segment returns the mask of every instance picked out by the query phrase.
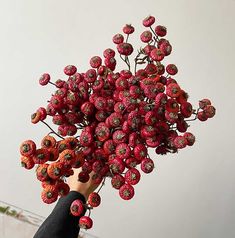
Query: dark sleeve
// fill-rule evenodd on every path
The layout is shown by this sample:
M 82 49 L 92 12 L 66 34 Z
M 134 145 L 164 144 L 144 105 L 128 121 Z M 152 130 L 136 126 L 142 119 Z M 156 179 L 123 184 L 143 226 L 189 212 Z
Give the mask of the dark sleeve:
M 36 233 L 33 238 L 63 238 L 67 237 L 72 238 L 77 238 L 80 229 L 78 225 L 79 219 L 81 217 L 76 217 L 70 214 L 70 206 L 72 202 L 76 199 L 80 199 L 83 203 L 85 203 L 85 199 L 83 195 L 75 191 L 71 191 L 67 196 L 60 198 L 52 212 L 42 224 Z

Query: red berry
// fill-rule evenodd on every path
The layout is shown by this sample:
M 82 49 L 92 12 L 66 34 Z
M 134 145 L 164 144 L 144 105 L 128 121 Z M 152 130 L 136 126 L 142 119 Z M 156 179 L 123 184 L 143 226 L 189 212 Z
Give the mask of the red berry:
M 101 198 L 99 194 L 95 192 L 93 192 L 89 195 L 88 200 L 89 201 L 87 201 L 89 205 L 93 207 L 97 207 L 99 206 L 101 202 Z
M 179 69 L 175 66 L 177 65 L 172 64 L 168 64 L 170 65 L 167 65 L 166 70 L 168 74 L 173 75 L 177 74 L 178 70 Z
M 101 90 L 104 86 L 104 82 L 102 78 L 100 77 L 98 77 L 94 82 L 92 86 L 92 89 L 97 92 L 97 91 Z M 93 104 L 95 101 L 95 100 L 92 102 L 91 99 L 90 99 L 92 95 L 95 95 L 93 94 L 92 94 L 89 99 Z M 96 98 L 99 96 L 95 94 L 96 95 Z
M 135 146 L 133 151 L 134 153 L 135 158 L 139 160 L 141 160 L 147 156 L 147 150 L 146 146 L 142 144 L 139 144 Z
M 57 112 L 55 108 L 49 103 L 47 106 L 46 111 L 47 111 L 47 115 L 52 116 L 54 116 Z M 37 120 L 39 120 L 41 116 L 39 114 L 39 119 Z M 35 118 L 35 115 L 34 116 Z
M 37 111 L 38 111 L 40 115 L 40 119 L 41 121 L 45 120 L 47 116 L 47 112 L 45 108 L 44 107 L 40 107 Z
M 128 170 L 127 171 L 125 174 L 125 180 L 128 184 L 135 185 L 140 181 L 140 176 L 141 176 L 139 171 L 136 168 L 132 168 Z
M 145 173 L 151 173 L 153 171 L 154 167 L 154 163 L 151 159 L 147 158 L 146 158 L 142 160 L 141 163 L 141 170 Z
M 162 143 L 163 139 L 164 136 L 161 134 L 157 135 L 151 137 L 147 137 L 146 140 L 146 145 L 152 148 L 156 148 L 158 146 Z
M 109 160 L 109 167 L 112 173 L 114 174 L 118 174 L 122 173 L 125 169 L 125 164 L 123 162 L 120 158 L 114 158 L 113 160 Z
M 76 66 L 72 65 L 69 65 L 64 68 L 64 73 L 69 76 L 70 76 L 76 73 L 77 69 Z
M 91 178 L 94 184 L 98 185 L 102 182 L 103 178 L 100 174 L 94 173 L 96 174 L 93 174 Z
M 124 69 L 126 70 L 121 70 L 120 72 L 120 76 L 126 79 L 128 79 L 132 77 L 132 72 L 129 70 L 128 70 Z
M 202 110 L 204 111 L 207 118 L 211 118 L 214 117 L 214 116 L 216 112 L 216 111 L 215 107 L 211 105 L 206 105 L 208 106 L 204 106 L 206 107 Z
M 130 200 L 134 195 L 135 194 L 134 189 L 132 186 L 133 185 L 128 184 L 124 184 L 119 190 L 119 194 L 122 199 L 126 200 Z
M 163 75 L 165 72 L 165 66 L 163 64 L 159 63 L 157 66 L 158 70 L 158 75 Z
M 41 113 L 39 110 L 37 111 L 31 115 L 31 122 L 34 124 L 38 123 L 40 121 L 41 117 Z
M 167 102 L 167 95 L 164 93 L 158 93 L 156 97 L 155 98 L 155 103 L 156 107 L 158 107 L 166 104 Z
M 122 125 L 122 131 L 128 134 L 131 132 L 131 129 L 128 123 L 128 121 L 124 121 Z
M 155 75 L 157 73 L 158 69 L 156 65 L 152 63 L 151 63 L 147 65 L 145 69 L 145 70 L 149 76 L 150 74 L 151 76 L 154 80 L 154 83 L 159 81 L 160 80 L 160 76 L 159 75 Z M 154 75 L 154 78 L 153 76 Z
M 113 113 L 109 116 L 109 120 L 110 126 L 115 127 L 116 127 L 120 126 L 123 120 L 121 113 L 115 112 Z
M 184 137 L 187 141 L 187 145 L 192 146 L 195 142 L 195 137 L 192 133 L 188 132 L 184 133 L 183 137 L 184 135 Z
M 127 137 L 126 133 L 125 133 L 121 130 L 115 130 L 117 131 L 113 132 L 112 137 L 113 141 L 117 144 L 123 143 L 127 142 Z
M 133 48 L 131 44 L 127 43 L 121 43 L 117 45 L 117 49 L 120 54 L 126 56 L 128 56 L 132 54 L 133 50 Z
M 63 98 L 60 97 L 56 95 L 55 95 L 53 96 L 52 96 L 50 100 L 50 104 L 56 109 L 58 109 L 62 108 L 63 104 Z
M 72 165 L 74 163 L 75 159 L 75 154 L 74 150 L 68 149 L 66 149 L 62 151 L 59 156 L 60 162 L 62 162 L 67 165 Z
M 140 36 L 141 41 L 145 43 L 147 43 L 152 40 L 152 33 L 149 31 L 144 31 Z
M 99 173 L 104 167 L 104 162 L 101 161 L 101 160 L 98 160 L 94 161 L 92 165 L 92 169 L 95 173 Z
M 79 73 L 74 73 L 76 74 L 71 75 L 68 80 L 67 82 L 76 82 L 74 83 L 78 84 L 84 80 L 84 75 L 83 75 Z
M 185 91 L 181 89 L 180 91 L 180 95 L 175 99 L 181 104 L 187 101 L 189 96 L 188 95 Z
M 166 88 L 166 92 L 167 96 L 174 98 L 178 97 L 181 93 L 181 91 L 180 86 L 176 83 L 171 83 L 169 84 L 168 84 Z
M 141 139 L 139 135 L 140 134 L 135 133 L 137 132 L 133 132 L 129 135 L 128 144 L 128 145 L 134 148 L 135 146 L 141 143 Z
M 185 137 L 183 136 L 177 136 L 174 140 L 174 145 L 177 149 L 181 149 L 185 147 L 186 147 L 187 143 L 187 141 Z
M 106 67 L 107 67 L 111 70 L 114 71 L 116 66 L 116 59 L 113 57 L 109 57 L 111 58 L 105 58 L 104 62 Z
M 107 104 L 107 102 L 105 98 L 103 97 L 97 97 L 94 103 L 94 105 L 96 108 L 96 109 L 100 110 L 104 110 L 106 108 Z
M 88 173 L 83 171 L 81 171 L 78 175 L 78 181 L 79 181 L 83 183 L 84 183 L 88 182 L 90 177 Z
M 57 88 L 62 88 L 66 86 L 66 82 L 63 80 L 60 79 L 56 80 L 55 84 Z
M 172 47 L 170 43 L 168 41 L 164 41 L 159 47 L 160 49 L 164 54 L 166 56 L 170 55 L 172 51 Z
M 151 111 L 149 111 L 149 113 L 148 111 L 144 117 L 145 121 L 145 123 L 148 125 L 153 125 L 157 122 L 157 118 L 155 112 Z
M 182 120 L 180 119 L 176 121 L 177 130 L 180 132 L 186 132 L 188 127 L 189 127 L 189 126 L 185 120 Z
M 62 114 L 57 114 L 52 117 L 52 122 L 56 125 L 63 125 L 66 121 L 65 116 Z
M 165 55 L 164 54 L 159 48 L 155 48 L 157 49 L 153 49 L 150 53 L 150 56 L 152 60 L 157 61 L 162 61 L 163 60 Z
M 102 63 L 102 60 L 99 56 L 95 56 L 90 59 L 90 64 L 92 68 L 99 68 L 100 67 Z
M 94 83 L 97 77 L 96 70 L 94 69 L 89 69 L 85 74 L 85 78 L 84 78 L 87 83 Z
M 29 169 L 28 170 L 33 168 L 35 164 L 32 158 L 33 157 L 29 157 L 23 156 L 21 158 L 21 166 L 25 168 L 25 169 Z
M 104 143 L 103 148 L 105 153 L 109 155 L 114 153 L 115 151 L 116 145 L 112 139 L 108 140 L 107 139 Z
M 41 181 L 42 188 L 45 188 L 49 185 L 56 185 L 57 186 L 59 182 L 59 181 L 48 178 L 48 179 L 42 182 Z
M 126 109 L 124 103 L 122 102 L 117 102 L 116 104 L 115 102 L 114 109 L 115 113 L 117 113 L 121 115 L 124 111 Z M 111 115 L 110 118 L 112 117 Z
M 155 151 L 157 154 L 165 155 L 166 154 L 169 152 L 165 145 L 161 145 L 157 147 Z
M 125 184 L 125 179 L 122 175 L 118 174 L 114 174 L 111 180 L 111 182 L 112 186 L 116 189 L 120 189 L 121 186 Z
M 155 32 L 158 36 L 163 37 L 167 34 L 167 31 L 166 27 L 159 25 L 155 27 Z
M 27 157 L 34 155 L 34 154 L 36 151 L 36 145 L 34 141 L 30 140 L 25 140 L 27 141 L 22 142 L 20 146 L 20 152 L 22 156 L 27 156 L 25 157 L 29 156 Z
M 68 91 L 66 98 L 66 100 L 65 100 L 68 105 L 76 105 L 78 104 L 80 99 L 79 98 L 78 94 L 76 92 Z
M 61 182 L 57 185 L 58 195 L 62 197 L 66 196 L 69 192 L 70 190 L 70 188 L 68 184 L 63 182 L 64 181 Z
M 166 120 L 172 124 L 173 124 L 177 121 L 178 117 L 178 113 L 177 112 L 173 112 L 169 111 L 166 110 L 165 112 L 165 116 Z
M 48 73 L 44 73 L 40 78 L 39 80 L 39 84 L 43 86 L 47 85 L 49 83 L 50 79 L 50 75 Z
M 43 164 L 49 160 L 49 153 L 47 149 L 45 148 L 39 148 L 41 149 L 37 149 L 33 155 L 33 160 L 35 164 Z
M 47 171 L 48 165 L 49 164 L 39 164 L 37 168 L 36 169 L 36 176 L 38 180 L 43 182 L 44 181 L 48 180 L 49 178 Z
M 182 115 L 184 118 L 188 118 L 192 115 L 193 111 L 192 104 L 188 102 L 183 102 L 185 103 L 182 103 L 180 107 L 180 111 Z
M 47 186 L 43 189 L 43 190 L 41 194 L 41 197 L 44 203 L 50 204 L 56 201 L 58 197 L 58 191 L 55 186 L 49 185 Z
M 95 115 L 95 117 L 97 121 L 101 122 L 105 121 L 106 117 L 107 119 L 108 114 L 104 111 L 100 111 L 102 110 L 98 111 L 97 111 Z
M 154 24 L 155 20 L 155 17 L 151 16 L 146 17 L 143 21 L 144 22 L 142 22 L 145 27 L 149 27 Z
M 140 162 L 133 157 L 130 157 L 125 160 L 125 164 L 126 168 L 130 169 L 131 168 L 135 168 L 139 163 Z
M 140 127 L 141 123 L 141 118 L 139 112 L 135 111 L 131 111 L 133 112 L 130 112 L 127 119 L 128 123 L 131 127 L 131 128 L 136 129 Z
M 113 36 L 113 41 L 115 44 L 119 44 L 124 42 L 124 38 L 122 34 L 117 34 Z
M 80 215 L 84 214 L 85 210 L 84 206 L 81 200 L 77 199 L 73 201 L 70 207 L 70 211 L 73 216 L 82 216 Z
M 103 52 L 103 56 L 106 58 L 113 58 L 115 55 L 115 51 L 112 49 L 109 48 L 107 49 Z
M 55 162 L 53 163 L 52 163 L 48 166 L 47 171 L 48 174 L 51 179 L 57 179 L 61 177 L 63 173 L 63 164 L 60 162 Z
M 201 121 L 206 121 L 208 118 L 205 112 L 206 111 L 200 111 L 199 113 L 198 111 L 197 118 Z
M 143 51 L 146 55 L 150 56 L 151 51 L 154 49 L 156 49 L 156 46 L 152 45 L 148 45 L 150 44 L 146 45 L 143 49 Z
M 82 216 L 79 220 L 79 224 L 80 228 L 84 229 L 88 229 L 92 228 L 93 224 L 93 222 L 91 218 L 87 216 Z
M 103 142 L 104 141 L 108 139 L 110 135 L 110 131 L 106 124 L 102 122 L 100 123 L 99 123 L 95 130 L 95 135 L 97 136 L 98 140 Z
M 145 125 L 141 127 L 141 132 L 140 130 L 141 137 L 145 138 L 154 136 L 156 133 L 156 128 L 154 126 L 150 125 Z
M 92 169 L 92 166 L 90 162 L 86 161 L 85 161 L 82 166 L 82 171 L 88 174 L 91 173 Z
M 106 74 L 107 72 L 107 67 L 102 65 L 97 69 L 97 74 L 100 76 L 102 76 Z
M 86 115 L 92 115 L 94 111 L 95 108 L 93 103 L 86 101 L 88 102 L 84 102 L 81 106 L 81 110 L 83 114 L 84 113 Z
M 118 144 L 115 151 L 118 158 L 123 159 L 125 159 L 129 157 L 131 153 L 131 150 L 129 146 L 125 143 L 121 143 L 119 144 Z
M 74 168 L 79 168 L 84 164 L 85 160 L 84 155 L 82 151 L 75 151 L 75 158 L 74 162 L 72 166 Z
M 132 34 L 134 31 L 135 30 L 134 27 L 129 24 L 126 24 L 123 28 L 123 32 L 126 34 Z
M 177 101 L 175 99 L 171 98 L 169 100 L 168 98 L 166 105 L 166 109 L 168 112 L 172 112 L 177 113 L 179 110 L 179 105 Z
M 199 106 L 202 110 L 203 109 L 208 105 L 211 105 L 211 101 L 208 99 L 203 99 L 199 101 Z

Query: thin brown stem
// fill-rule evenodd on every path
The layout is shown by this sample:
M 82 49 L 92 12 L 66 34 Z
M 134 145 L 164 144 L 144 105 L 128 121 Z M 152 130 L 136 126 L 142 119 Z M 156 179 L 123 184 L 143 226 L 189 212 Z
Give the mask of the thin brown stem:
M 104 178 L 100 187 L 97 192 L 98 194 L 102 188 L 105 184 L 105 179 L 107 178 Z
M 51 133 L 52 133 L 58 136 L 59 138 L 64 139 L 64 138 L 54 131 L 46 122 L 41 120 L 41 122 L 47 126 L 51 131 Z
M 54 83 L 50 81 L 49 80 L 49 84 L 54 85 L 56 87 L 58 86 Z

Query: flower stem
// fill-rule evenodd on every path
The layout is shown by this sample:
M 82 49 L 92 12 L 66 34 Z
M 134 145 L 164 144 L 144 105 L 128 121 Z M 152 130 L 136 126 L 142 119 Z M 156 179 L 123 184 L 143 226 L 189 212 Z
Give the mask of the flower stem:
M 52 133 L 58 136 L 59 138 L 64 139 L 64 138 L 54 131 L 46 122 L 41 120 L 41 122 L 47 126 L 51 131 L 51 133 Z
M 98 193 L 99 193 L 101 189 L 105 184 L 105 179 L 107 178 L 104 178 L 100 187 L 97 192 Z
M 150 25 L 150 30 L 151 30 L 155 37 L 154 40 L 157 41 L 158 41 L 158 36 L 155 32 L 151 26 Z
M 196 112 L 195 114 L 194 112 L 195 116 L 193 119 L 184 120 L 187 121 L 193 121 L 197 119 L 198 118 L 197 114 L 198 116 L 199 109 L 199 107 Z
M 56 87 L 58 86 L 54 83 L 50 81 L 49 82 L 49 83 L 55 86 Z

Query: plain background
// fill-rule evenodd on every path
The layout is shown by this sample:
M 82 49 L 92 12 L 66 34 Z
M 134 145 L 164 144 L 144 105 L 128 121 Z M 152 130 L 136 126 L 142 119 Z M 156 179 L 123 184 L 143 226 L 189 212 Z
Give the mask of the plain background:
M 234 122 L 235 84 L 234 80 L 235 0 L 163 0 L 147 0 L 143 1 L 125 0 L 114 1 L 46 0 L 35 1 L 29 0 L 1 1 L 0 14 L 0 106 L 1 113 L 0 136 L 1 161 L 0 170 L 0 199 L 47 217 L 53 207 L 42 203 L 40 197 L 40 184 L 36 179 L 33 171 L 26 171 L 20 167 L 18 150 L 20 142 L 30 138 L 38 142 L 49 131 L 42 125 L 31 125 L 29 116 L 40 106 L 45 106 L 54 88 L 50 86 L 42 88 L 38 84 L 38 79 L 42 73 L 49 72 L 54 80 L 64 78 L 63 67 L 69 64 L 75 64 L 80 72 L 88 70 L 90 57 L 94 55 L 102 55 L 103 50 L 109 47 L 114 47 L 111 40 L 113 35 L 120 32 L 125 23 L 135 25 L 136 32 L 130 39 L 136 46 L 140 46 L 139 35 L 144 29 L 141 24 L 142 20 L 150 14 L 156 16 L 156 22 L 167 27 L 169 40 L 173 46 L 173 53 L 163 62 L 176 64 L 180 70 L 176 78 L 179 83 L 190 95 L 190 100 L 196 108 L 199 99 L 210 98 L 217 109 L 216 117 L 204 123 L 196 122 L 192 123 L 189 131 L 196 135 L 197 141 L 193 147 L 187 148 L 174 155 L 164 156 L 151 155 L 157 167 L 153 173 L 143 176 L 136 188 L 136 195 L 131 201 L 127 202 L 120 199 L 117 192 L 107 183 L 102 192 L 102 205 L 93 211 L 94 227 L 90 232 L 101 238 L 153 237 L 170 238 L 231 238 L 235 237 L 235 203 L 235 182 Z

